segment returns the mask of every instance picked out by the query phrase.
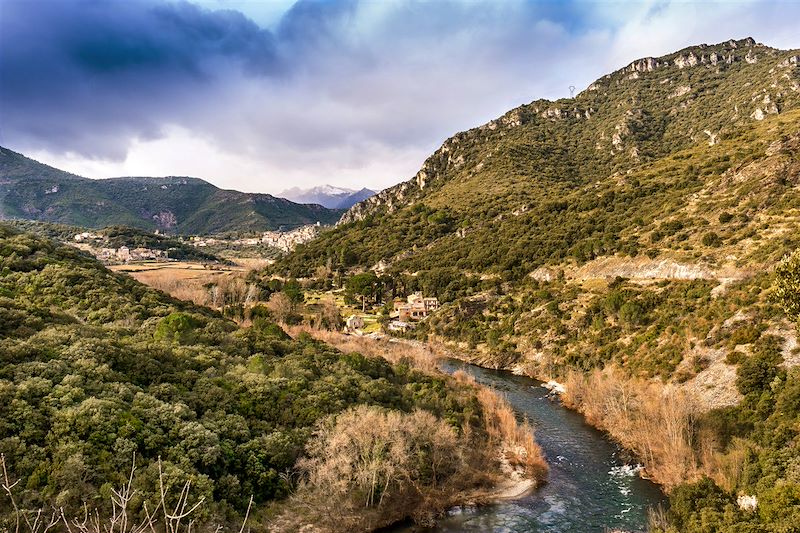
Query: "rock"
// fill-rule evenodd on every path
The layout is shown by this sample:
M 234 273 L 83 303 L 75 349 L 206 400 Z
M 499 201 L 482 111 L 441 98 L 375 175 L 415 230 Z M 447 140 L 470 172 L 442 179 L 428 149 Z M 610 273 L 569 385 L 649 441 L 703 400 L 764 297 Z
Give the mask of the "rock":
M 687 85 L 681 85 L 683 86 L 678 86 L 674 92 L 668 96 L 669 99 L 683 96 L 691 92 L 691 86 Z
M 428 178 L 427 173 L 423 170 L 421 170 L 417 173 L 416 178 L 416 182 L 418 186 L 420 189 L 424 189 L 427 183 L 426 184 L 427 176 Z
M 651 72 L 660 66 L 660 64 L 658 60 L 652 57 L 646 57 L 633 62 L 627 66 L 624 70 L 627 72 Z
M 535 270 L 528 275 L 537 281 L 544 282 L 549 282 L 557 278 L 557 273 L 551 269 L 544 267 L 540 267 Z
M 800 62 L 800 56 L 795 55 L 786 59 L 777 65 L 777 67 L 782 68 L 786 68 L 798 65 Z
M 690 52 L 686 55 L 681 55 L 674 59 L 674 64 L 680 69 L 696 66 L 700 61 L 698 57 L 692 52 Z
M 756 495 L 739 495 L 737 498 L 737 504 L 740 509 L 748 511 L 752 511 L 756 510 L 758 503 Z
M 547 382 L 542 384 L 542 387 L 554 394 L 563 394 L 567 391 L 564 385 L 553 380 Z

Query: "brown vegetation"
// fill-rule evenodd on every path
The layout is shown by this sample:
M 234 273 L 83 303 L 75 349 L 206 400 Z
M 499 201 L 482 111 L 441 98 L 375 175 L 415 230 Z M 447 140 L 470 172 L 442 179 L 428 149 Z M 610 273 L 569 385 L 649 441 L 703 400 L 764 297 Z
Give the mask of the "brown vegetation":
M 477 389 L 477 397 L 481 405 L 484 422 L 484 427 L 490 443 L 499 448 L 506 447 L 504 454 L 512 465 L 524 467 L 526 476 L 539 481 L 546 479 L 548 468 L 542 452 L 535 440 L 534 430 L 527 421 L 520 423 L 509 403 L 494 390 L 477 384 L 472 376 L 462 371 L 457 371 L 453 376 L 457 381 L 471 385 Z M 333 331 L 313 330 L 303 326 L 287 327 L 287 332 L 294 336 L 304 331 L 344 352 L 357 352 L 374 357 L 381 357 L 395 364 L 404 360 L 417 369 L 431 373 L 439 373 L 438 359 L 446 354 L 441 347 L 414 341 L 390 340 L 348 335 Z
M 591 424 L 606 431 L 625 448 L 634 452 L 644 464 L 647 472 L 653 479 L 668 489 L 686 481 L 698 478 L 702 471 L 706 443 L 697 436 L 697 410 L 691 397 L 676 387 L 651 381 L 626 377 L 617 371 L 608 369 L 604 371 L 597 370 L 587 373 L 572 372 L 567 376 L 565 384 L 566 391 L 561 397 L 566 405 L 581 412 Z
M 246 281 L 248 272 L 241 270 L 208 270 L 184 262 L 185 269 L 171 264 L 164 267 L 129 270 L 122 270 L 138 281 L 169 294 L 176 298 L 216 309 L 222 309 L 228 306 L 249 306 L 258 303 L 258 290 L 255 285 Z
M 358 406 L 329 420 L 318 429 L 315 438 L 307 448 L 307 457 L 299 463 L 308 476 L 294 497 L 295 512 L 320 529 L 333 531 L 368 530 L 411 516 L 419 523 L 429 523 L 438 512 L 458 502 L 463 490 L 486 483 L 488 476 L 472 466 L 469 456 L 474 454 L 452 427 L 426 411 L 416 411 L 408 414 L 366 406 Z
M 477 384 L 472 376 L 462 371 L 458 371 L 453 376 L 462 383 L 469 383 L 477 388 L 477 398 L 481 405 L 485 431 L 488 437 L 489 443 L 500 450 L 501 462 L 509 464 L 513 468 L 520 468 L 524 476 L 539 483 L 545 481 L 549 470 L 541 449 L 536 442 L 534 431 L 526 419 L 521 424 L 508 401 L 492 389 Z
M 437 361 L 439 356 L 428 346 L 420 342 L 383 339 L 377 339 L 369 337 L 346 335 L 339 332 L 312 328 L 304 326 L 286 326 L 285 329 L 293 338 L 302 332 L 306 332 L 318 339 L 337 348 L 343 352 L 356 352 L 373 357 L 381 357 L 394 364 L 405 361 L 416 369 L 431 373 L 439 371 Z

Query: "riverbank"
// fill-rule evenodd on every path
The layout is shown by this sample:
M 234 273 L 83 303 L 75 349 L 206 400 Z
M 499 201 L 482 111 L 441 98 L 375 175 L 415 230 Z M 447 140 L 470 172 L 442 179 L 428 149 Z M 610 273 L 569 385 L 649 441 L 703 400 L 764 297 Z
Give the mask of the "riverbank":
M 546 533 L 580 531 L 645 531 L 648 527 L 650 510 L 666 504 L 666 498 L 657 485 L 638 476 L 635 464 L 622 449 L 602 432 L 590 426 L 580 414 L 551 399 L 551 394 L 537 380 L 505 371 L 487 369 L 449 358 L 441 360 L 440 366 L 446 373 L 467 372 L 480 383 L 500 392 L 519 415 L 529 419 L 537 429 L 537 441 L 548 459 L 550 468 L 547 483 L 531 493 L 510 501 L 500 501 L 488 506 L 461 508 L 454 509 L 436 523 L 435 531 L 441 533 L 482 533 L 486 531 L 525 531 L 533 533 Z
M 697 436 L 694 427 L 698 414 L 702 411 L 700 403 L 689 393 L 674 385 L 668 385 L 652 380 L 632 378 L 613 368 L 588 372 L 571 372 L 564 376 L 537 375 L 533 366 L 516 364 L 511 366 L 493 364 L 485 358 L 459 348 L 453 348 L 438 340 L 425 343 L 431 353 L 441 357 L 447 357 L 485 368 L 507 371 L 543 382 L 551 393 L 558 395 L 563 405 L 582 415 L 588 424 L 606 434 L 641 463 L 638 475 L 659 485 L 667 492 L 679 484 L 694 481 L 705 475 L 713 478 L 724 487 L 728 485 L 726 468 L 719 464 L 712 451 L 713 443 L 703 441 L 703 436 Z M 418 343 L 397 338 L 397 342 Z
M 484 504 L 521 497 L 534 490 L 546 481 L 548 466 L 534 437 L 534 431 L 527 422 L 519 422 L 513 410 L 503 398 L 490 389 L 479 384 L 469 375 L 463 372 L 456 372 L 452 377 L 458 382 L 475 387 L 483 415 L 488 442 L 493 448 L 492 461 L 496 469 L 490 474 L 493 479 L 492 486 L 479 488 L 463 495 L 464 502 Z M 287 332 L 293 336 L 305 332 L 345 352 L 357 352 L 386 359 L 392 363 L 409 362 L 417 369 L 429 373 L 442 374 L 437 361 L 446 354 L 436 352 L 425 343 L 379 335 L 357 336 L 322 330 L 315 330 L 299 326 L 287 327 Z
M 533 485 L 501 467 L 500 462 L 494 462 L 493 483 L 478 490 L 464 491 L 449 501 L 453 504 L 442 507 L 432 530 L 449 532 L 482 531 L 497 529 L 535 531 L 597 531 L 604 530 L 641 531 L 647 528 L 649 510 L 665 504 L 666 500 L 658 486 L 640 477 L 618 445 L 592 426 L 576 411 L 550 399 L 551 392 L 541 387 L 539 382 L 526 376 L 463 363 L 446 346 L 384 336 L 378 338 L 341 335 L 337 333 L 315 331 L 310 333 L 346 352 L 353 351 L 386 358 L 395 362 L 406 359 L 433 372 L 444 372 L 458 379 L 471 379 L 489 389 L 499 391 L 512 416 L 516 413 L 532 421 L 539 430 L 537 441 L 540 452 L 549 458 L 548 483 Z M 289 329 L 292 334 L 300 334 L 302 328 Z M 396 531 L 418 531 L 413 526 Z
M 692 443 L 692 418 L 695 408 L 692 398 L 675 387 L 664 386 L 651 381 L 630 379 L 612 370 L 605 372 L 597 371 L 585 374 L 573 372 L 566 376 L 535 375 L 533 367 L 516 365 L 508 366 L 492 364 L 485 358 L 458 347 L 454 348 L 436 339 L 426 342 L 385 336 L 376 340 L 374 335 L 369 337 L 353 337 L 407 346 L 424 354 L 428 365 L 435 366 L 438 358 L 450 358 L 488 369 L 506 371 L 542 382 L 551 393 L 558 395 L 564 406 L 581 414 L 589 425 L 603 432 L 638 460 L 644 466 L 636 472 L 639 476 L 657 483 L 667 491 L 680 483 L 697 479 L 703 472 L 720 478 L 721 472 L 710 464 L 702 464 L 696 456 Z M 707 457 L 704 462 L 711 463 L 711 458 Z

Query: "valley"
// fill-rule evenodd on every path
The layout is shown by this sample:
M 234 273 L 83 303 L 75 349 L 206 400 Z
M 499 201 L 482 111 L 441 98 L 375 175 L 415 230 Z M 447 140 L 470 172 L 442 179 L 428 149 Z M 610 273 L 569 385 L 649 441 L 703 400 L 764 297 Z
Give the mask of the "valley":
M 0 222 L 0 449 L 4 477 L 0 526 L 12 529 L 43 515 L 70 531 L 89 499 L 104 523 L 124 514 L 142 530 L 179 531 L 166 509 L 192 509 L 200 530 L 341 531 L 649 531 L 655 533 L 781 533 L 798 531 L 800 509 L 800 51 L 774 48 L 747 38 L 693 46 L 662 56 L 642 58 L 598 79 L 572 98 L 534 101 L 445 140 L 410 179 L 377 193 L 328 187 L 289 193 L 331 202 L 328 207 L 218 188 L 194 177 L 82 179 L 0 147 L 0 213 L 10 221 Z
M 438 298 L 443 307 L 404 336 L 422 341 L 443 343 L 468 362 L 564 384 L 562 400 L 638 456 L 648 474 L 670 495 L 670 509 L 663 522 L 650 526 L 655 531 L 791 531 L 798 520 L 797 480 L 793 467 L 798 411 L 786 403 L 798 376 L 797 309 L 787 299 L 787 284 L 797 289 L 795 273 L 800 242 L 799 84 L 798 51 L 779 51 L 746 39 L 688 48 L 660 58 L 645 58 L 600 79 L 572 100 L 536 101 L 446 140 L 414 177 L 351 208 L 334 230 L 300 247 L 265 270 L 264 275 L 304 278 L 309 285 L 332 283 L 373 270 L 378 278 L 374 295 L 376 306 L 419 290 Z

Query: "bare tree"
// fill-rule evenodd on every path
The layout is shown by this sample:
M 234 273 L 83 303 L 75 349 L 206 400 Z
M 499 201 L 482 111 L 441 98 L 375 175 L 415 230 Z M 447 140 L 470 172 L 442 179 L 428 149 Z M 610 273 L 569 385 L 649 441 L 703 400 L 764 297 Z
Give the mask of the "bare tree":
M 63 508 L 53 508 L 47 513 L 44 508 L 28 511 L 20 509 L 13 492 L 20 480 L 12 481 L 8 474 L 5 455 L 0 455 L 0 466 L 3 478 L 0 486 L 11 501 L 14 519 L 14 533 L 21 533 L 21 528 L 26 527 L 28 533 L 44 533 L 60 524 L 70 533 L 191 533 L 197 529 L 197 523 L 191 516 L 205 504 L 205 498 L 201 497 L 191 506 L 190 497 L 191 481 L 186 480 L 174 505 L 167 505 L 168 497 L 164 482 L 161 458 L 158 459 L 159 484 L 158 502 L 153 509 L 149 509 L 146 500 L 143 506 L 144 517 L 137 520 L 132 517 L 129 505 L 138 491 L 132 487 L 136 468 L 134 454 L 130 473 L 126 482 L 117 489 L 111 489 L 111 516 L 102 516 L 98 509 L 91 510 L 85 503 L 83 516 L 69 518 Z M 249 532 L 247 525 L 254 498 L 251 496 L 239 533 Z M 223 526 L 217 526 L 216 531 L 221 531 Z

